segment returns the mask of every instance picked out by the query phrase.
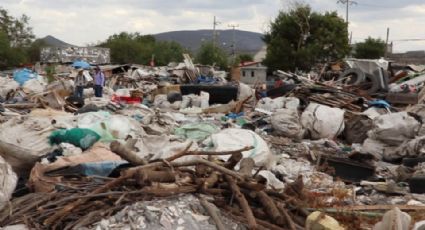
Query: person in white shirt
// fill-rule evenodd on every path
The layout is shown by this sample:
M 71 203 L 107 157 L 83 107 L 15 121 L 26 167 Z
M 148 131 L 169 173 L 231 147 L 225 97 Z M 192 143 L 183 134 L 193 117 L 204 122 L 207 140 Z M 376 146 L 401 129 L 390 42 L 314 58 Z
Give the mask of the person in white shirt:
M 79 98 L 83 98 L 84 95 L 83 94 L 84 87 L 86 86 L 87 82 L 87 81 L 84 75 L 83 74 L 83 69 L 79 69 L 76 77 L 74 82 L 75 86 L 75 90 L 74 95 Z

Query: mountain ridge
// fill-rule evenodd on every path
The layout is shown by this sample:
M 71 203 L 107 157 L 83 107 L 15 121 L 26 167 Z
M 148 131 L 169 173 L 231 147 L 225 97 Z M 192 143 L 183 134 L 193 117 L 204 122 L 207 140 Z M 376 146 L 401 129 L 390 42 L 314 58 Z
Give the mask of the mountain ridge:
M 236 47 L 236 53 L 245 53 L 254 55 L 262 49 L 265 45 L 262 39 L 263 34 L 255 32 L 239 30 L 217 30 L 217 45 L 218 45 L 229 53 L 232 51 L 233 37 L 235 35 Z M 154 34 L 152 34 L 158 41 L 174 41 L 189 50 L 195 53 L 201 46 L 203 42 L 212 41 L 213 34 L 213 30 L 207 29 L 203 29 L 199 30 L 186 30 L 172 31 Z M 51 35 L 48 35 L 43 38 L 39 38 L 48 46 L 59 47 L 63 48 L 66 47 L 79 47 L 74 45 L 70 44 Z

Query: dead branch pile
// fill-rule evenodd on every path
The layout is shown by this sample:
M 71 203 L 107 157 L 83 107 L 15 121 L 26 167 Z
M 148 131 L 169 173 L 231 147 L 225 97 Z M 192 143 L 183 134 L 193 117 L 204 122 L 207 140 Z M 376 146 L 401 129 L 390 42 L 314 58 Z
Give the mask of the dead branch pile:
M 91 225 L 114 214 L 128 205 L 138 201 L 148 200 L 158 197 L 164 197 L 187 193 L 205 194 L 212 197 L 211 201 L 226 214 L 247 225 L 249 229 L 302 229 L 307 212 L 301 208 L 297 207 L 297 201 L 303 198 L 303 184 L 301 179 L 288 186 L 283 193 L 274 190 L 266 189 L 264 178 L 252 174 L 254 163 L 251 158 L 242 158 L 242 152 L 251 149 L 247 148 L 236 151 L 223 153 L 209 152 L 193 152 L 186 150 L 162 161 L 156 162 L 148 162 L 134 157 L 129 149 L 117 143 L 113 143 L 111 149 L 134 165 L 134 166 L 121 171 L 121 175 L 116 178 L 86 177 L 82 178 L 69 178 L 56 185 L 55 191 L 47 194 L 41 193 L 32 193 L 22 197 L 14 199 L 0 214 L 0 226 L 22 223 L 34 229 L 73 229 Z M 212 204 L 201 197 L 202 204 L 220 229 L 224 226 L 214 213 L 209 211 Z M 199 157 L 194 160 L 183 162 L 175 160 L 188 155 L 208 155 L 208 160 Z M 232 154 L 227 162 L 216 161 L 213 155 Z M 233 170 L 237 164 L 241 165 L 239 170 Z

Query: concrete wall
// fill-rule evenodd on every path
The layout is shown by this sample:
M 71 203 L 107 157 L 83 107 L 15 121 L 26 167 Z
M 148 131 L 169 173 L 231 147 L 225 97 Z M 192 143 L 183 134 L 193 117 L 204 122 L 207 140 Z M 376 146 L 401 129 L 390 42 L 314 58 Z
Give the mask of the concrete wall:
M 69 63 L 73 62 L 77 60 L 82 60 L 86 61 L 91 64 L 105 64 L 110 63 L 110 48 L 88 47 L 67 47 L 63 48 L 57 47 L 45 47 L 41 49 L 40 56 L 40 61 L 46 63 L 50 62 L 51 63 Z
M 253 85 L 257 83 L 261 83 L 261 84 L 266 82 L 267 72 L 267 68 L 263 67 L 242 67 L 241 70 L 240 81 L 244 83 L 249 85 Z

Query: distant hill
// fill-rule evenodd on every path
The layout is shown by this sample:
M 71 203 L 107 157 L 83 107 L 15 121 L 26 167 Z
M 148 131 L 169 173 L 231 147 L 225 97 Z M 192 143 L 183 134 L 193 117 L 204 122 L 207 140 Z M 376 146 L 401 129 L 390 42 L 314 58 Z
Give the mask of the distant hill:
M 184 47 L 192 51 L 196 52 L 204 41 L 212 41 L 212 30 L 196 30 L 194 31 L 176 31 L 160 33 L 153 36 L 158 40 L 167 41 L 174 41 L 180 44 Z M 235 31 L 236 49 L 238 53 L 247 53 L 254 54 L 261 50 L 265 44 L 261 39 L 263 35 L 260 33 L 246 31 L 236 30 Z M 226 50 L 230 52 L 233 39 L 233 30 L 217 30 L 219 43 Z
M 40 39 L 41 40 L 48 46 L 59 47 L 69 47 L 71 46 L 76 47 L 76 46 L 65 42 L 54 37 L 50 35 L 49 35 L 45 37 Z

